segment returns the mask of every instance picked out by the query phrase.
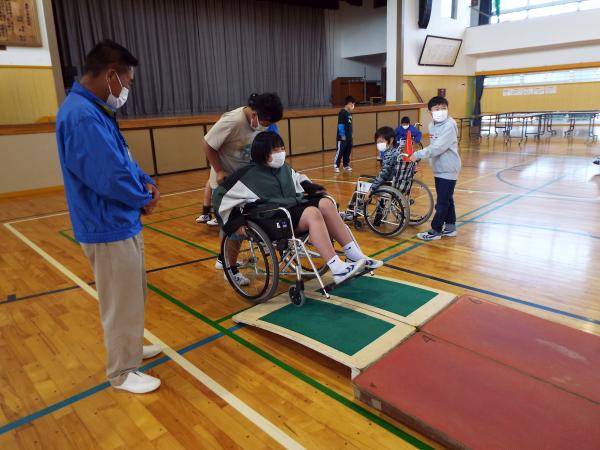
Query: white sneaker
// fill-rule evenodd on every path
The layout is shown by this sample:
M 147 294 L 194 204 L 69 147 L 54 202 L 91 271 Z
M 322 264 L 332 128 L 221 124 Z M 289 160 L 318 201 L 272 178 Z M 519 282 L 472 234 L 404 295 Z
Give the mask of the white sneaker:
M 129 373 L 123 383 L 118 386 L 113 386 L 114 388 L 137 394 L 147 393 L 155 390 L 159 387 L 161 383 L 160 379 L 150 376 L 139 371 L 135 371 Z
M 219 270 L 223 270 L 223 263 L 217 257 L 215 264 L 215 269 Z M 238 260 L 237 262 L 237 266 L 240 267 L 245 267 L 249 261 L 244 261 Z
M 382 260 L 373 259 L 365 257 L 364 259 L 365 263 L 364 268 L 366 269 L 373 270 L 378 268 L 384 265 L 384 261 Z M 350 263 L 354 263 L 356 262 L 346 256 L 346 262 Z
M 148 359 L 153 357 L 161 353 L 162 353 L 162 348 L 158 345 L 144 345 L 143 348 L 143 359 Z
M 347 263 L 347 267 L 345 271 L 341 273 L 333 273 L 333 279 L 335 284 L 339 284 L 343 282 L 352 277 L 363 270 L 365 266 L 366 260 L 362 259 L 355 262 Z
M 199 223 L 206 223 L 210 221 L 211 220 L 211 216 L 207 214 L 205 215 L 201 215 L 196 218 L 196 222 Z
M 207 225 L 210 226 L 217 226 L 219 225 L 217 219 L 215 218 L 212 219 L 206 222 Z
M 351 170 L 353 169 L 349 166 L 345 166 L 344 169 L 344 171 L 349 172 L 353 171 Z
M 246 286 L 250 284 L 250 280 L 246 277 L 240 273 L 239 272 L 235 274 L 231 274 L 233 275 L 234 282 L 239 286 Z M 227 280 L 226 274 L 224 272 L 224 279 Z
M 334 165 L 334 173 L 339 173 L 340 171 L 339 167 Z

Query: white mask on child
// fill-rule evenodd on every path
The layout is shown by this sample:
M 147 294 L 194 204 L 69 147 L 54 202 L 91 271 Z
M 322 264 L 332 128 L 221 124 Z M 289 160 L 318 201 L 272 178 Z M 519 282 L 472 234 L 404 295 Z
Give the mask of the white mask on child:
M 379 142 L 375 144 L 377 145 L 376 146 L 378 151 L 385 151 L 387 148 L 387 143 L 383 142 Z
M 402 125 L 402 128 L 406 130 L 409 128 L 409 125 Z
M 267 163 L 269 167 L 274 168 L 278 168 L 282 167 L 285 161 L 286 153 L 282 151 L 282 152 L 271 153 L 271 161 Z
M 449 110 L 446 109 L 442 110 L 432 111 L 432 117 L 435 122 L 442 122 L 447 119 L 448 115 L 448 111 Z

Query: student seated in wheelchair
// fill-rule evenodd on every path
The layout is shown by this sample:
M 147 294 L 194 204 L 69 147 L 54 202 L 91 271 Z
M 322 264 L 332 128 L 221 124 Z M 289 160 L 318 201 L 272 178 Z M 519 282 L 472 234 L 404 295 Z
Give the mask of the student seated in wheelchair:
M 247 230 L 248 211 L 254 209 L 260 219 L 281 219 L 281 212 L 273 209 L 280 207 L 287 209 L 291 219 L 294 232 L 300 234 L 308 232 L 310 241 L 332 272 L 334 282 L 338 284 L 366 269 L 374 269 L 381 266 L 384 262 L 366 257 L 355 241 L 349 229 L 343 222 L 338 214 L 337 207 L 326 194 L 324 187 L 312 183 L 306 176 L 295 171 L 285 163 L 285 151 L 284 144 L 280 136 L 271 132 L 261 132 L 255 137 L 251 149 L 252 163 L 230 175 L 213 193 L 213 205 L 223 230 L 227 236 L 236 236 L 244 240 Z M 232 272 L 237 272 L 237 255 L 230 251 L 230 258 L 226 263 Z M 342 246 L 346 258 L 343 262 L 334 250 L 331 239 L 335 240 Z
M 354 220 L 356 217 L 356 211 L 361 208 L 364 201 L 368 201 L 371 195 L 385 183 L 391 183 L 397 171 L 403 149 L 400 141 L 397 140 L 397 135 L 393 128 L 385 126 L 377 130 L 374 137 L 376 143 L 378 154 L 381 155 L 382 161 L 380 172 L 375 178 L 372 178 L 367 182 L 360 179 L 364 176 L 359 177 L 355 191 L 348 205 L 346 212 L 342 214 L 343 220 Z

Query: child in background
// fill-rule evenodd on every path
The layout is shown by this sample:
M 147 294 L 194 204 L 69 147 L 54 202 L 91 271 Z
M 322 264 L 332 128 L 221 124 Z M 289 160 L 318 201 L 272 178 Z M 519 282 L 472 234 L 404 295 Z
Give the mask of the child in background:
M 345 98 L 345 106 L 340 111 L 338 115 L 338 127 L 336 139 L 337 141 L 337 149 L 334 162 L 334 170 L 335 174 L 340 172 L 339 166 L 343 159 L 344 170 L 350 172 L 352 169 L 350 165 L 350 157 L 352 149 L 352 112 L 355 106 L 356 101 L 351 95 Z
M 422 135 L 418 128 L 411 124 L 409 116 L 404 116 L 401 120 L 401 126 L 396 129 L 396 138 L 397 142 L 399 142 L 406 139 L 408 131 L 410 131 L 412 137 L 413 143 L 418 143 L 421 141 Z
M 429 126 L 430 140 L 430 145 L 421 150 L 414 153 L 409 160 L 414 161 L 429 157 L 435 180 L 436 196 L 435 214 L 429 231 L 416 234 L 418 238 L 425 241 L 438 240 L 443 236 L 456 236 L 456 216 L 453 195 L 457 180 L 461 167 L 461 159 L 458 153 L 458 132 L 456 122 L 448 114 L 448 102 L 444 97 L 435 96 L 428 103 L 428 109 L 433 119 Z

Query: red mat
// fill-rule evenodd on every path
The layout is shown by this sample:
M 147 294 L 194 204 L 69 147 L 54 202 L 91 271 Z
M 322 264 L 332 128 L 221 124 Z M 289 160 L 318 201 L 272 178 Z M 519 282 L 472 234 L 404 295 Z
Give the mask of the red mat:
M 527 373 L 569 391 L 600 403 L 600 337 L 583 332 L 506 307 L 469 296 L 463 296 L 422 327 L 423 331 Z
M 600 449 L 600 407 L 591 401 L 569 393 L 552 385 L 533 378 L 518 371 L 420 331 L 354 379 L 355 394 L 358 398 L 448 447 L 482 449 Z

